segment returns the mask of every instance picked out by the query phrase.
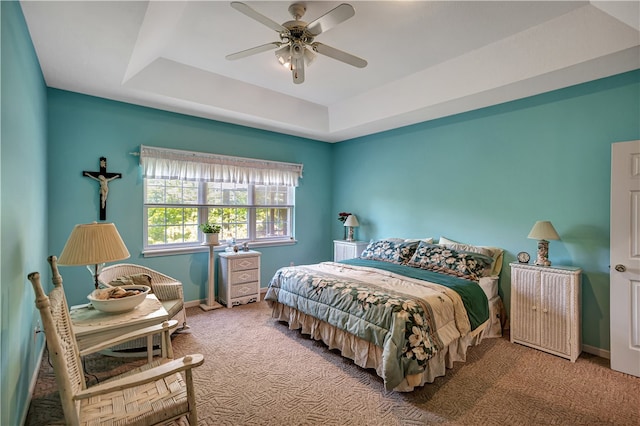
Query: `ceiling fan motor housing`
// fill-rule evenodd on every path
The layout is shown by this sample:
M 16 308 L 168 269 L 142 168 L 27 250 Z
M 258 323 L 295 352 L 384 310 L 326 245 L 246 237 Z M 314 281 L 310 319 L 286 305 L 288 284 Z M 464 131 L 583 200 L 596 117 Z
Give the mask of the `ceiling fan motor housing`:
M 283 25 L 288 31 L 280 33 L 281 40 L 285 43 L 291 41 L 299 41 L 303 43 L 308 44 L 312 43 L 315 37 L 309 33 L 306 29 L 307 23 L 303 21 L 297 20 L 295 21 L 289 21 L 284 23 Z

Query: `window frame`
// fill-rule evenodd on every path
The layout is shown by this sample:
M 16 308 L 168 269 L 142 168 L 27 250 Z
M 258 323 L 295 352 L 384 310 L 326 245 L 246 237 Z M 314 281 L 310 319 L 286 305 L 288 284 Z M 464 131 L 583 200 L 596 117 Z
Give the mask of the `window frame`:
M 143 254 L 145 257 L 208 251 L 208 246 L 204 244 L 204 236 L 199 227 L 208 217 L 210 209 L 227 208 L 247 208 L 247 239 L 236 239 L 236 244 L 248 243 L 252 247 L 287 245 L 295 244 L 295 187 L 284 185 L 242 184 L 246 186 L 247 192 L 247 204 L 211 204 L 207 202 L 207 181 L 198 181 L 198 198 L 197 203 L 147 203 L 147 184 L 149 180 L 162 180 L 167 181 L 174 180 L 186 182 L 192 182 L 185 179 L 143 178 Z M 159 244 L 149 245 L 149 210 L 156 207 L 163 208 L 197 208 L 198 221 L 198 241 Z M 257 209 L 287 209 L 289 217 L 287 236 L 275 237 L 257 238 Z M 286 188 L 288 204 L 255 204 L 256 187 L 268 186 L 279 188 Z M 215 247 L 214 250 L 223 251 L 227 246 L 226 240 L 221 236 L 220 246 Z

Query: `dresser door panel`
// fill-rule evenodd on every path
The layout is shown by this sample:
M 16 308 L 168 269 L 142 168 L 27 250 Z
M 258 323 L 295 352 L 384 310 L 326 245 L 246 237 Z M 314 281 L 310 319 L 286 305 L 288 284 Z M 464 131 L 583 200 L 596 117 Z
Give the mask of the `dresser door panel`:
M 538 345 L 540 341 L 540 325 L 539 320 L 540 298 L 540 273 L 534 270 L 514 269 L 512 279 L 514 284 L 511 296 L 514 306 L 512 310 L 512 321 L 514 324 L 511 331 L 513 339 Z
M 542 272 L 541 277 L 542 307 L 540 316 L 541 320 L 541 346 L 555 352 L 567 355 L 570 355 L 570 330 L 568 318 L 571 318 L 570 311 L 570 293 L 569 276 L 564 274 L 556 273 L 546 273 Z

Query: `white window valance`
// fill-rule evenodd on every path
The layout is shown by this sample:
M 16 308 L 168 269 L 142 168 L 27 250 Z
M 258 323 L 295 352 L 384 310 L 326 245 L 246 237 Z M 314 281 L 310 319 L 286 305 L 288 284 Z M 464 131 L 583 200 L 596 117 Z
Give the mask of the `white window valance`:
M 149 178 L 171 179 L 265 185 L 298 186 L 298 179 L 302 177 L 303 164 L 279 162 L 198 152 L 152 147 L 142 145 L 140 151 L 140 163 L 143 169 L 143 176 Z

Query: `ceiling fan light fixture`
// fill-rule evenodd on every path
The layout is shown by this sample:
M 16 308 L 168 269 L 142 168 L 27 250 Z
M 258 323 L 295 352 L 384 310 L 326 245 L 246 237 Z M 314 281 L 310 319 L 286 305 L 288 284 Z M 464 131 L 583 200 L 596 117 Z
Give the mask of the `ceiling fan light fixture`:
M 317 55 L 309 49 L 301 45 L 292 44 L 283 47 L 275 51 L 275 55 L 278 61 L 284 68 L 288 70 L 292 70 L 292 58 L 297 59 L 303 58 L 305 66 L 308 66 L 314 61 Z M 296 53 L 292 53 L 293 50 Z
M 291 56 L 295 58 L 300 58 L 304 56 L 305 47 L 303 43 L 296 41 L 295 41 L 291 43 Z
M 275 56 L 276 56 L 278 61 L 282 66 L 288 70 L 292 69 L 291 68 L 291 60 L 290 47 L 288 44 L 275 52 Z

